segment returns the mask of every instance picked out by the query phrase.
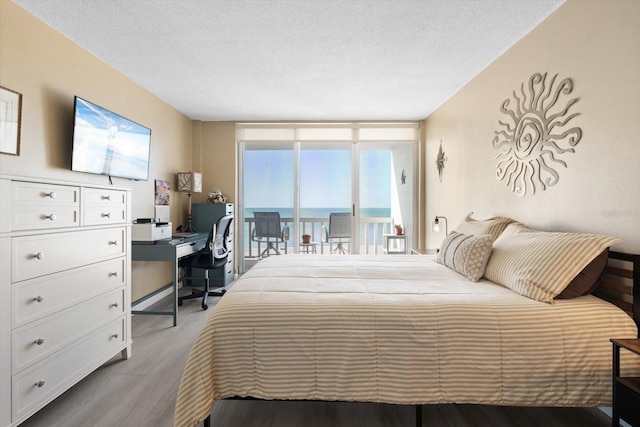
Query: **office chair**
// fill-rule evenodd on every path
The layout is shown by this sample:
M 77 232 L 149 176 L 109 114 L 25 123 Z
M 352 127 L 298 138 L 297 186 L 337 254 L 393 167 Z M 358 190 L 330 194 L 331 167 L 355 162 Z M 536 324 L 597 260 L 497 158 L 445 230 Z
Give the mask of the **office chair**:
M 184 300 L 202 297 L 202 309 L 207 311 L 208 307 L 207 302 L 208 296 L 223 296 L 226 291 L 224 286 L 214 290 L 210 290 L 209 270 L 217 269 L 224 267 L 227 263 L 228 254 L 233 249 L 227 248 L 227 240 L 233 219 L 233 215 L 227 215 L 220 218 L 212 227 L 209 233 L 207 241 L 204 248 L 194 255 L 190 268 L 204 269 L 204 287 L 202 290 L 193 288 L 191 294 L 178 297 L 178 305 L 181 305 Z M 189 277 L 188 279 L 201 279 L 203 278 Z
M 278 246 L 283 243 L 285 254 L 287 253 L 287 247 L 289 236 L 289 226 L 281 227 L 280 214 L 277 212 L 254 212 L 255 223 L 255 227 L 252 232 L 252 240 L 258 243 L 258 257 L 269 256 L 269 251 L 273 250 L 276 255 L 281 255 Z M 262 252 L 260 251 L 261 243 L 266 243 L 266 247 Z
M 344 248 L 344 244 L 350 244 L 350 240 L 352 236 L 352 213 L 330 213 L 329 226 L 328 231 L 324 225 L 322 227 L 324 235 L 324 242 L 328 243 L 330 250 L 332 243 L 336 243 L 336 247 L 329 252 L 333 253 L 340 253 L 344 254 L 349 252 L 349 250 Z

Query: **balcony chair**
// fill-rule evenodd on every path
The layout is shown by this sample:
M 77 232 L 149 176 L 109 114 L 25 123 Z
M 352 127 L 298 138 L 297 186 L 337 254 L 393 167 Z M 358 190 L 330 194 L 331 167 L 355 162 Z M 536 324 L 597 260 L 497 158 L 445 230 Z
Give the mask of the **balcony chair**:
M 178 305 L 182 306 L 183 300 L 198 298 L 202 297 L 202 309 L 207 311 L 208 307 L 207 302 L 209 296 L 223 296 L 227 290 L 224 286 L 220 288 L 212 290 L 210 288 L 209 270 L 212 270 L 224 267 L 227 263 L 228 254 L 233 249 L 227 247 L 227 241 L 233 219 L 233 215 L 227 215 L 220 218 L 217 222 L 213 224 L 208 236 L 207 241 L 203 249 L 194 255 L 193 259 L 190 265 L 191 269 L 204 269 L 204 277 L 196 277 L 192 276 L 185 278 L 191 280 L 204 279 L 204 285 L 203 289 L 192 288 L 191 294 L 178 297 Z
M 262 258 L 270 255 L 271 250 L 277 255 L 281 255 L 279 248 L 279 244 L 284 244 L 284 252 L 287 253 L 289 234 L 289 226 L 281 227 L 280 214 L 277 212 L 254 212 L 255 226 L 252 232 L 251 240 L 258 243 L 258 257 Z M 266 243 L 266 247 L 261 253 L 261 244 Z
M 349 245 L 352 237 L 352 213 L 330 213 L 329 224 L 328 231 L 324 224 L 322 227 L 323 237 L 323 243 L 328 243 L 329 245 L 330 253 L 340 253 L 342 254 L 349 253 L 350 246 L 349 249 L 345 249 L 345 245 Z M 331 250 L 332 244 L 336 244 L 335 248 Z

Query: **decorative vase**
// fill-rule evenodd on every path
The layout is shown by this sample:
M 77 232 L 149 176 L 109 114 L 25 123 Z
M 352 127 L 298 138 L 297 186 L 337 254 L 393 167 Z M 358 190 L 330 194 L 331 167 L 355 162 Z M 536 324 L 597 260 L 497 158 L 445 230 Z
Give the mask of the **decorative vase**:
M 307 234 L 303 234 L 305 235 L 302 235 L 302 242 L 303 244 L 307 244 L 310 243 L 311 239 L 311 236 Z
M 403 229 L 401 225 L 395 225 L 395 229 L 396 235 L 403 235 Z

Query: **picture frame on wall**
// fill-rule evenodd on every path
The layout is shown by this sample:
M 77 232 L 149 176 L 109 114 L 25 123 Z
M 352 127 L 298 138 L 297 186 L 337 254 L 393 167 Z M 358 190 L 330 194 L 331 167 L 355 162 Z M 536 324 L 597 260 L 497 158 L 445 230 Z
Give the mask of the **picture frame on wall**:
M 0 87 L 0 153 L 19 156 L 20 144 L 21 112 L 22 94 L 1 86 Z
M 169 181 L 156 179 L 155 182 L 155 206 L 168 206 L 170 203 L 170 190 L 171 190 Z

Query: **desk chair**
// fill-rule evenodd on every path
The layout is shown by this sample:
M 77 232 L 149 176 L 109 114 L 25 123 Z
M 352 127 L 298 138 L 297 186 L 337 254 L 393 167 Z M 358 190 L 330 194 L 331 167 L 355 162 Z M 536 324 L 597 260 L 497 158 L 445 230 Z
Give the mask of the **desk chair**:
M 178 297 L 178 305 L 181 306 L 184 300 L 202 297 L 202 309 L 207 311 L 208 307 L 207 302 L 208 296 L 223 296 L 226 291 L 225 286 L 214 290 L 210 290 L 209 270 L 211 270 L 224 267 L 227 263 L 228 255 L 231 249 L 227 248 L 227 242 L 230 229 L 233 219 L 233 215 L 227 215 L 222 217 L 213 225 L 204 248 L 195 254 L 190 267 L 204 270 L 204 287 L 202 290 L 193 288 L 191 294 Z M 203 278 L 189 277 L 188 279 L 192 280 Z
M 329 226 L 328 230 L 324 225 L 322 226 L 324 239 L 323 242 L 328 243 L 330 250 L 332 244 L 336 243 L 336 247 L 329 252 L 333 253 L 339 253 L 344 254 L 349 252 L 349 250 L 344 248 L 344 244 L 350 245 L 350 240 L 352 237 L 352 213 L 330 213 Z
M 284 243 L 284 250 L 286 255 L 289 236 L 289 226 L 281 227 L 280 214 L 277 212 L 254 212 L 255 226 L 252 232 L 252 240 L 258 243 L 258 257 L 261 258 L 265 256 L 269 256 L 269 251 L 273 250 L 276 255 L 281 255 L 278 246 Z M 266 247 L 261 253 L 261 243 L 266 243 Z

